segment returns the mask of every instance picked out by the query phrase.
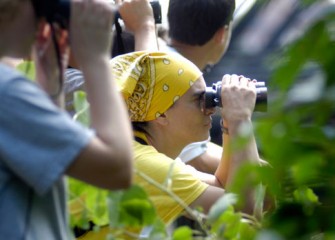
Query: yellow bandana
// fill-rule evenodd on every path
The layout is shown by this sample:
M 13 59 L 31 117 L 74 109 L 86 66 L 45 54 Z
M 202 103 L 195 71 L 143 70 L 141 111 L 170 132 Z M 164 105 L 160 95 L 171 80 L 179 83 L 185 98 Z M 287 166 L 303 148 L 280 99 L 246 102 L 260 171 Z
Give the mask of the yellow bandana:
M 118 56 L 112 59 L 111 63 L 113 74 L 120 88 L 120 91 L 125 99 L 129 112 L 131 121 L 140 122 L 154 120 L 171 107 L 193 84 L 202 74 L 200 70 L 191 62 L 185 58 L 175 53 L 155 52 L 150 52 L 143 51 L 139 52 L 134 52 Z

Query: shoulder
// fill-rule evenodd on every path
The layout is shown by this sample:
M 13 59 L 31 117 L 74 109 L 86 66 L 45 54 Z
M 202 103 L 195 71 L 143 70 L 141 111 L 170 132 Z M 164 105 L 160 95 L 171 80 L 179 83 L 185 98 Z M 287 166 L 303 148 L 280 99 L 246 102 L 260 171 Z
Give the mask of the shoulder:
M 0 83 L 1 89 L 5 86 L 9 84 L 13 79 L 27 80 L 20 72 L 13 68 L 6 65 L 0 63 L 0 73 L 1 79 Z
M 135 145 L 134 150 L 135 166 L 136 170 L 140 171 L 144 173 L 154 179 L 158 182 L 164 182 L 167 176 L 169 176 L 175 181 L 186 181 L 186 179 L 191 182 L 201 182 L 194 172 L 196 170 L 182 162 L 179 158 L 173 159 L 157 151 L 154 147 L 147 145 L 143 145 L 135 141 Z
M 185 209 L 175 201 L 176 200 L 159 187 L 167 188 L 172 192 L 187 205 L 191 204 L 196 199 L 205 191 L 208 185 L 195 176 L 191 167 L 188 167 L 177 158 L 176 160 L 170 158 L 163 154 L 158 152 L 151 146 L 135 143 L 135 175 L 134 182 L 144 188 L 155 205 L 159 216 L 161 217 L 164 222 L 168 223 L 177 218 Z
M 137 163 L 141 163 L 142 162 L 147 163 L 152 161 L 155 162 L 162 164 L 162 165 L 169 164 L 174 161 L 173 160 L 164 154 L 160 153 L 152 146 L 148 145 L 144 145 L 136 141 L 134 141 L 134 156 L 135 158 Z
M 1 106 L 5 106 L 9 104 L 20 104 L 30 101 L 28 100 L 33 100 L 33 102 L 41 103 L 45 102 L 38 99 L 41 97 L 47 98 L 46 102 L 48 102 L 49 98 L 43 90 L 34 82 L 25 77 L 22 73 L 10 67 L 0 64 L 0 94 Z M 16 108 L 13 105 L 12 108 Z

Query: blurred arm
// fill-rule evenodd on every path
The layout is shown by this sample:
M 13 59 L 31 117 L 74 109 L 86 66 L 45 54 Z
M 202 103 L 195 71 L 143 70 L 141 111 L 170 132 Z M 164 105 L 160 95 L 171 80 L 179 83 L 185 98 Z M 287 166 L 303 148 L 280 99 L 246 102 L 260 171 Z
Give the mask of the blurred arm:
M 96 131 L 96 136 L 81 153 L 68 169 L 67 173 L 71 176 L 100 187 L 111 189 L 115 189 L 128 187 L 131 183 L 132 175 L 132 133 L 128 116 L 124 102 L 121 96 L 118 92 L 109 67 L 110 51 L 112 42 L 110 32 L 112 28 L 114 17 L 112 6 L 103 1 L 73 1 L 72 6 L 70 34 L 72 52 L 85 78 L 85 87 L 90 105 L 91 125 Z
M 157 38 L 154 17 L 152 8 L 148 0 L 132 0 L 130 1 L 125 1 L 120 5 L 119 10 L 121 16 L 125 24 L 126 28 L 129 32 L 133 33 L 135 38 L 135 51 L 146 50 L 151 50 L 153 51 L 158 50 Z

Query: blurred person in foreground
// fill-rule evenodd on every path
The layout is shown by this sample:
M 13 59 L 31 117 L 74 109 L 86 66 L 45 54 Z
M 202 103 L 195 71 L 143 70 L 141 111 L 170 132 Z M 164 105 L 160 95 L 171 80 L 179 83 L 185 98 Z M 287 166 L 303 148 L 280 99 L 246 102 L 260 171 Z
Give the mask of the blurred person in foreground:
M 0 225 L 0 236 L 4 239 L 56 239 L 73 239 L 68 223 L 66 203 L 66 188 L 63 176 L 67 175 L 99 187 L 111 190 L 128 188 L 132 181 L 132 161 L 131 130 L 124 104 L 117 90 L 108 65 L 111 41 L 109 33 L 114 19 L 114 8 L 101 0 L 77 0 L 71 2 L 71 15 L 69 31 L 60 28 L 54 23 L 49 24 L 43 17 L 37 17 L 36 6 L 42 2 L 38 0 L 0 0 L 0 58 L 11 58 L 18 59 L 27 57 L 33 52 L 37 76 L 37 84 L 29 80 L 13 68 L 0 62 L 0 128 L 0 215 L 4 220 Z M 86 88 L 91 105 L 92 131 L 73 121 L 67 113 L 59 108 L 56 104 L 62 105 L 63 97 L 60 80 L 67 62 L 68 37 L 71 41 L 71 51 L 76 57 L 86 79 Z M 55 36 L 60 58 L 56 57 L 55 46 L 52 41 L 52 34 Z

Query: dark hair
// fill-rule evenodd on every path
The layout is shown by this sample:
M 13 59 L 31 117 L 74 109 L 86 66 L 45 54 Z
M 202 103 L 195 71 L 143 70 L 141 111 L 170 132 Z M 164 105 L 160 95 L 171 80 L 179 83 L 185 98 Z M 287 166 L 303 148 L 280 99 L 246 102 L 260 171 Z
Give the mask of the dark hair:
M 148 122 L 132 122 L 132 127 L 134 131 L 142 132 L 143 133 L 147 133 L 147 129 L 146 131 L 148 124 Z
M 232 19 L 235 8 L 235 0 L 170 0 L 169 3 L 168 12 L 169 34 L 170 38 L 186 44 L 195 45 L 203 45 L 210 40 L 218 29 L 228 24 Z
M 123 32 L 115 32 L 114 37 L 113 35 L 114 40 L 113 41 L 112 52 L 111 56 L 114 57 L 118 56 L 119 55 L 135 51 L 135 39 L 133 34 L 129 32 L 125 31 L 121 31 Z

